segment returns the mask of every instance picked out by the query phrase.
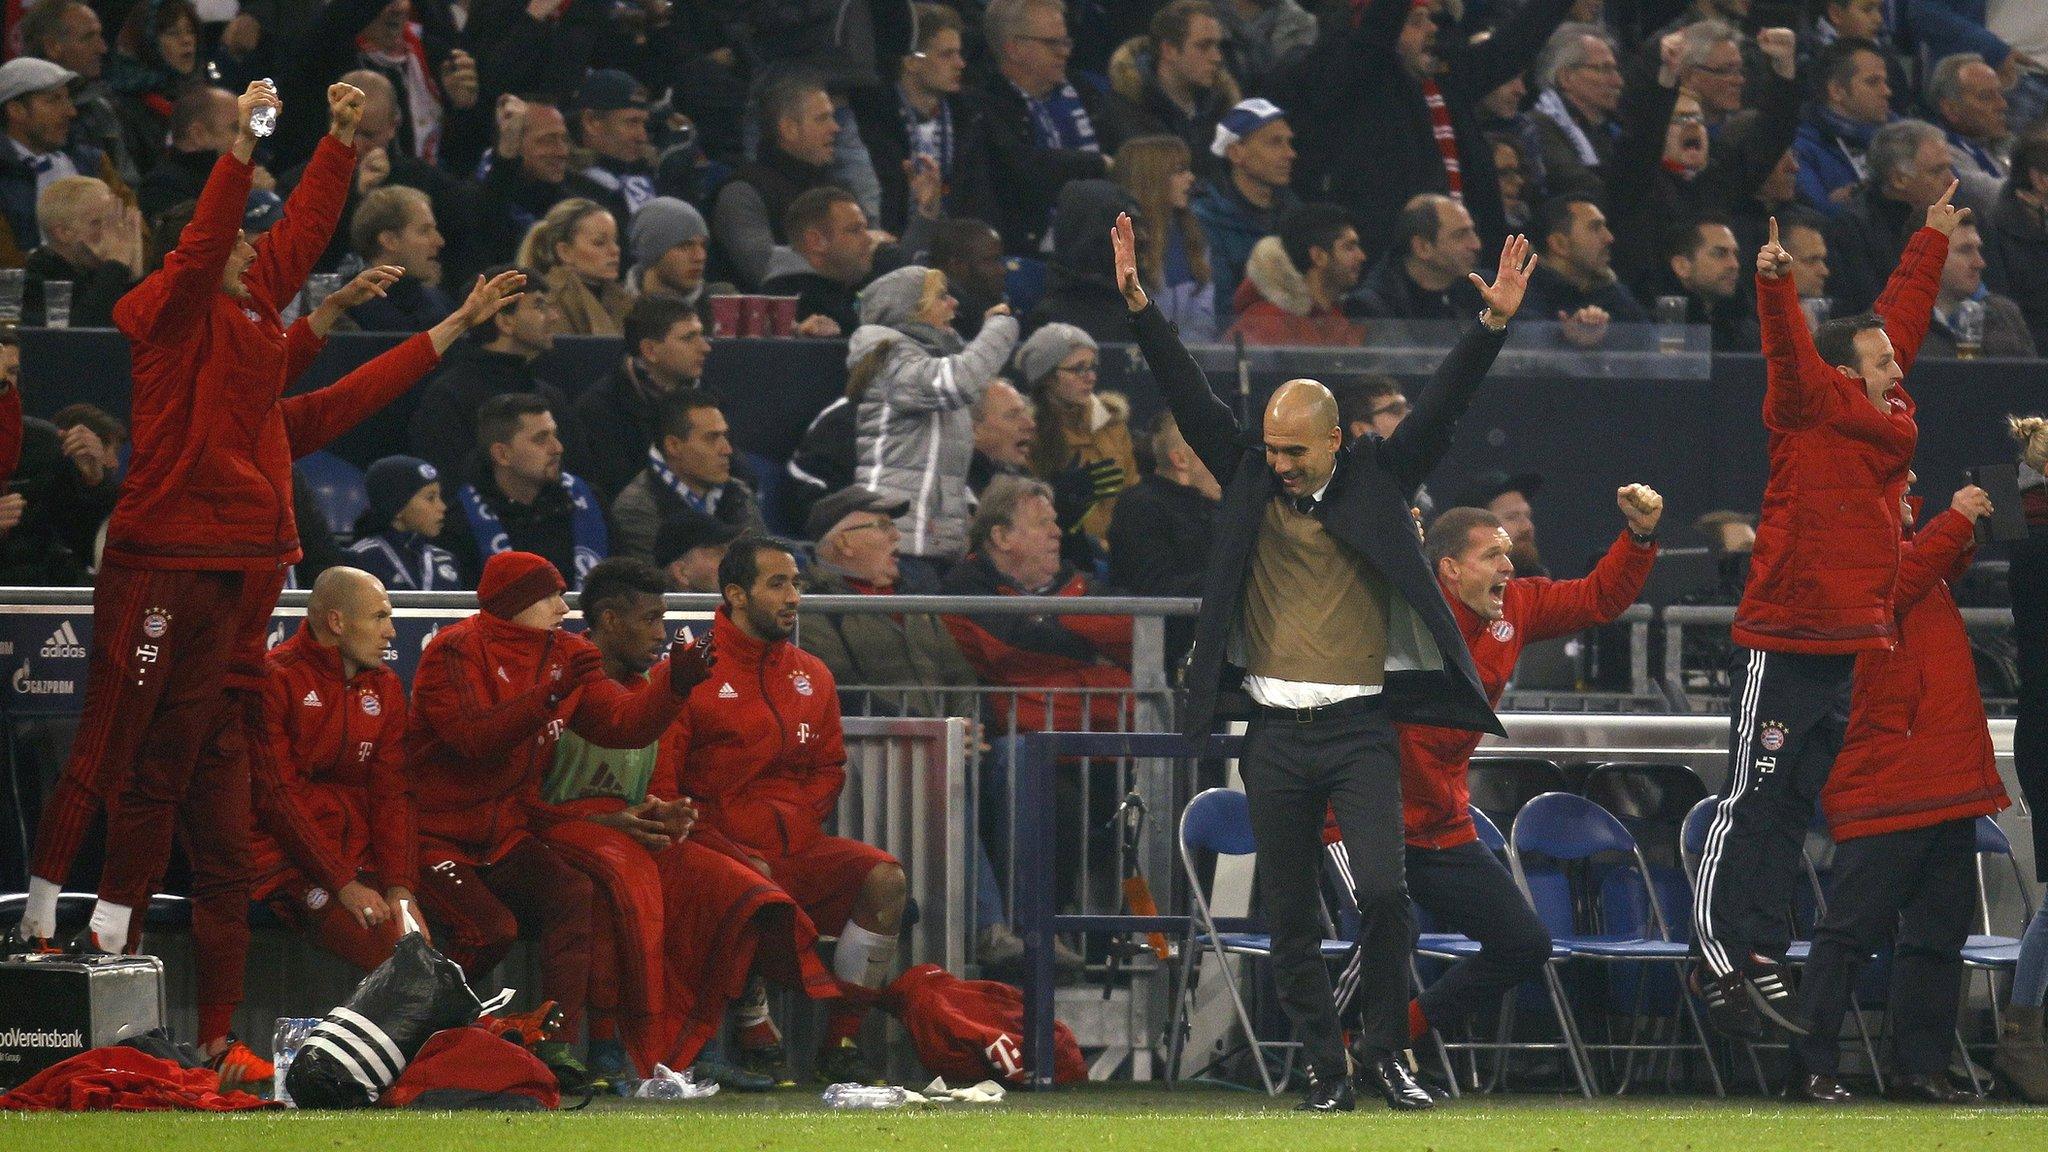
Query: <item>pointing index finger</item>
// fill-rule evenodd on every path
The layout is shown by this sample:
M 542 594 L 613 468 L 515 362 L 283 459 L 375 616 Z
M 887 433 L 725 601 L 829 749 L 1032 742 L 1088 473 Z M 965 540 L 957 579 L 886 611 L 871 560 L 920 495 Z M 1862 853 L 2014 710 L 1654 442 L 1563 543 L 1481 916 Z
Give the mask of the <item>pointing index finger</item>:
M 1776 246 L 1779 242 L 1779 228 L 1777 219 L 1774 215 L 1769 218 L 1768 229 L 1768 243 Z
M 1944 191 L 1936 203 L 1937 207 L 1945 207 L 1950 205 L 1953 196 L 1959 187 L 1959 179 L 1952 179 L 1950 184 Z

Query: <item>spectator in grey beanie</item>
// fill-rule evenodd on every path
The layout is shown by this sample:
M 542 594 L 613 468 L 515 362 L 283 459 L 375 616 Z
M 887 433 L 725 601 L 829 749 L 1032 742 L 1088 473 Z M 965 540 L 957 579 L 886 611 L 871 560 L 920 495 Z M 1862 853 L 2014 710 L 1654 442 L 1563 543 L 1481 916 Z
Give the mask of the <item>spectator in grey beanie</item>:
M 627 277 L 627 289 L 641 295 L 655 294 L 674 296 L 702 312 L 709 296 L 735 293 L 731 284 L 705 285 L 704 277 L 708 256 L 708 227 L 700 212 L 688 202 L 672 197 L 655 197 L 633 214 L 629 228 L 629 243 L 632 265 Z
M 957 305 L 943 272 L 912 264 L 879 277 L 861 292 L 857 306 L 861 323 L 850 339 L 848 397 L 856 407 L 858 485 L 908 505 L 898 524 L 903 534 L 898 554 L 948 563 L 963 554 L 973 504 L 966 482 L 973 454 L 973 408 L 1012 352 L 1018 325 L 1003 302 L 989 308 L 977 338 L 967 344 L 950 326 Z
M 1095 389 L 1100 354 L 1096 340 L 1077 326 L 1054 322 L 1035 331 L 1018 352 L 1015 363 L 1028 395 L 1035 400 L 1037 432 L 1030 459 L 1034 474 L 1054 485 L 1056 510 L 1063 528 L 1080 531 L 1098 545 L 1104 545 L 1116 494 L 1137 481 L 1135 454 L 1129 427 L 1130 404 L 1122 394 Z

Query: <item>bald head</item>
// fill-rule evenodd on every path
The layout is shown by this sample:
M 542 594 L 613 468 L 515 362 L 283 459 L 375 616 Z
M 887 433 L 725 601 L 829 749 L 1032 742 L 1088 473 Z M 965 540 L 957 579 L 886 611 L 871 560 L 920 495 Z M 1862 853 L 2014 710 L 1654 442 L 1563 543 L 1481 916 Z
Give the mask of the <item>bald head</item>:
M 377 577 L 363 570 L 351 567 L 338 566 L 324 570 L 316 579 L 309 595 L 307 613 L 317 635 L 324 632 L 323 640 L 331 640 L 334 631 L 329 622 L 329 614 L 334 612 L 349 613 L 359 606 L 384 595 L 385 589 Z
M 323 571 L 315 581 L 308 600 L 307 613 L 308 626 L 316 643 L 323 647 L 339 647 L 347 676 L 382 663 L 384 650 L 394 635 L 391 606 L 385 588 L 375 575 L 353 567 L 334 567 Z
M 1282 384 L 1274 393 L 1265 411 L 1263 433 L 1266 461 L 1290 496 L 1312 495 L 1326 484 L 1334 470 L 1335 455 L 1343 442 L 1336 399 L 1322 383 L 1307 379 L 1295 379 Z

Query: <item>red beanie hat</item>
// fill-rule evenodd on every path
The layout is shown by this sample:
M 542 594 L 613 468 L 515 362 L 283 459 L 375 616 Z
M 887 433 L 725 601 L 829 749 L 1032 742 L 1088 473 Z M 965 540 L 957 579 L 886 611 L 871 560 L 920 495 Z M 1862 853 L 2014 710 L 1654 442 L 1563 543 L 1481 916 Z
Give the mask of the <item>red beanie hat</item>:
M 499 618 L 510 620 L 528 607 L 552 595 L 566 590 L 566 584 L 554 565 L 544 557 L 529 552 L 509 551 L 492 555 L 485 565 L 478 589 L 478 597 L 483 610 Z

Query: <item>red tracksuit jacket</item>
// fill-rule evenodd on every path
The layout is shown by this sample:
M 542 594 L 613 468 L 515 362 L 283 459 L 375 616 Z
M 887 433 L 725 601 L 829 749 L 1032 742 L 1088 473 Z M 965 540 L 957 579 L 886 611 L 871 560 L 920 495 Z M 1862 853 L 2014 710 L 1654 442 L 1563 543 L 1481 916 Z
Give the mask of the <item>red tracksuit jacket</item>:
M 1488 622 L 1446 590 L 1446 596 L 1469 649 L 1490 705 L 1497 705 L 1524 646 L 1612 620 L 1631 605 L 1640 594 L 1656 556 L 1656 545 L 1640 546 L 1624 530 L 1586 578 L 1563 581 L 1535 577 L 1511 579 L 1506 585 L 1502 620 Z M 1418 848 L 1448 849 L 1477 839 L 1469 813 L 1468 764 L 1482 734 L 1459 729 L 1398 724 L 1405 843 Z M 1333 814 L 1325 819 L 1325 843 L 1336 841 L 1338 833 Z
M 822 661 L 785 640 L 765 645 L 744 634 L 721 606 L 712 627 L 716 662 L 708 679 L 694 687 L 669 740 L 682 750 L 681 788 L 699 802 L 701 824 L 767 859 L 797 854 L 824 836 L 823 824 L 834 813 L 844 778 L 845 755 L 836 683 Z
M 1999 777 L 1967 630 L 1947 584 L 1968 569 L 1974 552 L 1974 529 L 1966 517 L 1945 509 L 1902 546 L 1896 599 L 1900 616 L 1899 643 L 1894 650 L 1865 652 L 1857 656 L 1851 721 L 1820 801 L 1836 841 L 1913 829 L 2000 812 L 2010 803 Z
M 1762 503 L 1748 582 L 1732 628 L 1735 642 L 1750 649 L 1815 654 L 1839 654 L 1889 648 L 1897 636 L 1892 598 L 1901 538 L 1898 509 L 1917 440 L 1914 402 L 1901 386 L 1888 394 L 1889 412 L 1880 412 L 1868 401 L 1862 381 L 1845 377 L 1816 353 L 1790 276 L 1775 281 L 1758 276 L 1756 280 L 1767 379 L 1762 418 L 1769 432 L 1770 473 Z M 1927 330 L 1949 242 L 1940 232 L 1924 227 L 1914 234 L 1874 311 L 1882 318 L 1901 370 L 1909 372 Z
M 438 360 L 424 332 L 373 361 L 330 388 L 283 400 L 282 393 L 323 347 L 302 319 L 286 332 L 277 312 L 296 293 L 334 232 L 348 194 L 356 152 L 326 135 L 276 225 L 254 241 L 257 255 L 244 279 L 250 296 L 240 301 L 221 290 L 220 281 L 240 228 L 253 168 L 226 154 L 215 165 L 192 219 L 162 267 L 122 298 L 114 309 L 115 325 L 131 340 L 133 380 L 130 467 L 108 529 L 106 555 L 132 567 L 271 570 L 300 559 L 291 495 L 290 461 L 320 447 L 394 398 L 431 370 Z
M 298 882 L 336 892 L 364 870 L 373 871 L 383 887 L 417 888 L 417 828 L 411 792 L 402 763 L 407 711 L 403 685 L 393 671 L 380 665 L 345 679 L 339 649 L 319 645 L 306 625 L 267 655 L 262 745 L 251 758 L 255 827 L 251 841 L 256 900 Z
M 449 858 L 482 865 L 497 861 L 527 835 L 529 822 L 542 825 L 557 818 L 540 800 L 539 786 L 553 760 L 555 742 L 565 726 L 602 747 L 632 748 L 655 742 L 685 704 L 669 688 L 669 661 L 658 662 L 642 685 L 630 688 L 599 674 L 572 688 L 552 710 L 546 698 L 557 689 L 571 651 L 595 648 L 585 637 L 559 629 L 539 630 L 480 613 L 441 630 L 427 645 L 415 676 L 405 757 L 418 808 L 423 852 L 432 861 Z

